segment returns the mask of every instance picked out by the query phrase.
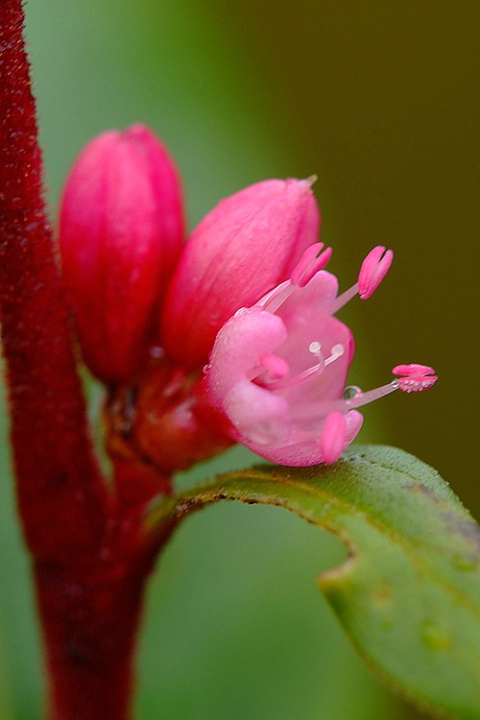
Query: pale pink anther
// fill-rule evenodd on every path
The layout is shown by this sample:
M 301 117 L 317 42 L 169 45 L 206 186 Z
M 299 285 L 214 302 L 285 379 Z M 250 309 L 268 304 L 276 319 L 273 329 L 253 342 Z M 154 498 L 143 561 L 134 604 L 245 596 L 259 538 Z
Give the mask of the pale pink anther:
M 263 383 L 268 384 L 279 380 L 285 377 L 289 371 L 288 363 L 282 358 L 273 354 L 266 354 L 260 358 L 260 375 L 256 379 L 260 378 Z
M 416 364 L 399 365 L 394 368 L 392 372 L 396 375 L 403 376 L 398 378 L 394 383 L 401 391 L 409 393 L 423 391 L 432 387 L 438 379 L 433 368 L 424 365 Z
M 398 389 L 406 393 L 419 392 L 429 389 L 433 386 L 438 378 L 434 376 L 424 376 L 419 378 L 412 377 L 400 378 L 398 381 Z
M 402 364 L 398 365 L 393 368 L 392 373 L 398 376 L 428 375 L 434 375 L 435 371 L 432 367 L 415 363 L 411 364 Z
M 370 251 L 363 262 L 359 273 L 358 280 L 355 284 L 336 297 L 331 306 L 330 310 L 333 314 L 337 312 L 353 298 L 358 294 L 363 299 L 368 299 L 373 293 L 382 281 L 389 269 L 393 260 L 393 252 L 390 250 L 385 251 L 384 246 L 377 246 Z
M 332 252 L 332 248 L 327 248 L 322 252 L 324 245 L 323 243 L 315 243 L 306 249 L 291 275 L 291 280 L 292 284 L 303 288 L 313 277 L 316 273 L 325 268 L 331 258 Z
M 321 452 L 323 459 L 326 464 L 332 464 L 336 462 L 347 445 L 347 422 L 344 414 L 338 411 L 334 411 L 326 417 L 325 422 L 319 442 Z
M 393 260 L 393 251 L 387 250 L 382 246 L 377 246 L 371 250 L 364 260 L 361 267 L 358 279 L 358 291 L 361 299 L 368 299 L 374 292 L 383 280 L 389 269 Z

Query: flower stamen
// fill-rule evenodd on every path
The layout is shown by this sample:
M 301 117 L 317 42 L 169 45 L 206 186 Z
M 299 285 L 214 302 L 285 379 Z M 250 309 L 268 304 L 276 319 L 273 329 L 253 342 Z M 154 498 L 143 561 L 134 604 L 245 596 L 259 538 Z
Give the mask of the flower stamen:
M 332 248 L 327 248 L 322 251 L 324 243 L 315 243 L 306 249 L 297 265 L 292 272 L 290 279 L 280 284 L 269 293 L 268 293 L 256 304 L 261 308 L 273 314 L 278 310 L 291 295 L 296 288 L 304 288 L 316 274 L 326 266 L 330 259 L 332 254 Z
M 392 372 L 396 375 L 401 376 L 395 381 L 399 390 L 409 393 L 423 391 L 432 387 L 438 379 L 433 368 L 427 366 L 416 364 L 399 365 L 394 368 Z
M 392 250 L 387 250 L 382 246 L 377 246 L 370 251 L 363 262 L 360 271 L 358 280 L 359 294 L 361 299 L 368 299 L 374 292 L 383 280 L 387 273 L 393 261 L 393 254 Z
M 274 355 L 263 356 L 260 360 L 260 365 L 255 368 L 248 376 L 249 380 L 253 381 L 258 385 L 273 391 L 282 390 L 297 386 L 319 376 L 323 372 L 324 368 L 332 363 L 343 355 L 345 351 L 344 346 L 339 343 L 332 347 L 330 356 L 324 359 L 321 350 L 321 344 L 317 341 L 313 341 L 309 347 L 309 351 L 319 360 L 316 364 L 293 376 L 288 376 L 288 363 L 281 357 Z
M 294 269 L 290 278 L 293 285 L 300 287 L 304 287 L 313 278 L 316 273 L 325 268 L 331 258 L 332 252 L 332 248 L 327 248 L 322 252 L 324 245 L 323 243 L 315 243 L 307 248 L 304 252 L 300 260 Z
M 395 367 L 392 372 L 397 375 L 401 375 L 404 377 L 397 377 L 390 382 L 377 388 L 364 392 L 359 388 L 355 386 L 350 386 L 346 388 L 342 399 L 325 404 L 325 409 L 328 413 L 339 412 L 344 414 L 353 409 L 361 407 L 377 400 L 398 390 L 408 393 L 423 391 L 432 387 L 438 379 L 432 367 L 416 364 L 409 365 L 400 365 Z
M 433 368 L 424 365 L 416 364 L 399 365 L 392 369 L 393 374 L 401 376 L 382 386 L 364 393 L 359 390 L 352 397 L 348 397 L 342 400 L 343 404 L 347 409 L 356 408 L 367 404 L 393 392 L 398 389 L 406 393 L 419 392 L 431 388 L 438 379 Z
M 357 294 L 363 299 L 368 299 L 374 292 L 380 284 L 386 275 L 393 261 L 393 252 L 382 246 L 375 246 L 368 254 L 364 260 L 359 273 L 358 280 L 354 285 L 337 297 L 332 306 L 331 312 L 334 314 Z

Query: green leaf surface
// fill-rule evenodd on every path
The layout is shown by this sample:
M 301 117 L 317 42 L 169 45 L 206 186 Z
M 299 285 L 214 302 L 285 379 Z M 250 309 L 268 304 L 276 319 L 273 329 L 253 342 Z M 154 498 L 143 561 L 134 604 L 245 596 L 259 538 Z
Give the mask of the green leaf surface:
M 349 549 L 349 557 L 342 565 L 320 575 L 319 585 L 360 653 L 390 686 L 436 717 L 480 719 L 480 528 L 436 471 L 405 452 L 388 447 L 358 446 L 349 450 L 338 463 L 331 467 L 291 468 L 264 465 L 223 475 L 210 484 L 181 493 L 152 508 L 146 524 L 152 530 L 172 515 L 180 518 L 204 506 L 224 499 L 281 506 L 296 513 L 302 518 L 338 536 Z

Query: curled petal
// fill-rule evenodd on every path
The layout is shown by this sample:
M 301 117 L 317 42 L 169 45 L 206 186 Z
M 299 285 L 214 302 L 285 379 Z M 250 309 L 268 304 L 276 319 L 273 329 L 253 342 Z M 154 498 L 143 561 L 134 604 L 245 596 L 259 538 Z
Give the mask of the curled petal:
M 234 386 L 224 399 L 223 407 L 230 421 L 234 426 L 242 443 L 249 445 L 261 446 L 277 445 L 286 442 L 289 436 L 290 426 L 288 415 L 288 404 L 286 400 L 279 396 L 262 389 L 248 381 L 244 380 Z
M 270 355 L 274 349 L 285 341 L 287 334 L 284 324 L 279 317 L 256 308 L 238 311 L 224 326 L 219 332 L 211 354 L 210 361 L 205 370 L 208 386 L 209 395 L 213 406 L 225 411 L 224 402 L 226 397 L 235 385 L 250 378 L 253 369 L 257 367 L 261 370 L 261 358 Z

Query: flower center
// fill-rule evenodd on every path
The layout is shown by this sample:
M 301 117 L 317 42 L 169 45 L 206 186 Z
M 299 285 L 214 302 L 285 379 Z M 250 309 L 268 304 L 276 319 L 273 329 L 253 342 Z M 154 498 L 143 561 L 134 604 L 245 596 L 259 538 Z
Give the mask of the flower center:
M 333 346 L 328 357 L 324 358 L 322 351 L 322 347 L 320 341 L 312 341 L 309 346 L 308 351 L 317 358 L 317 363 L 294 375 L 289 375 L 290 368 L 286 360 L 279 356 L 271 354 L 260 358 L 259 365 L 254 368 L 248 378 L 256 384 L 269 390 L 273 391 L 282 390 L 296 386 L 318 377 L 323 372 L 325 368 L 344 354 L 345 350 L 344 346 L 340 343 Z

